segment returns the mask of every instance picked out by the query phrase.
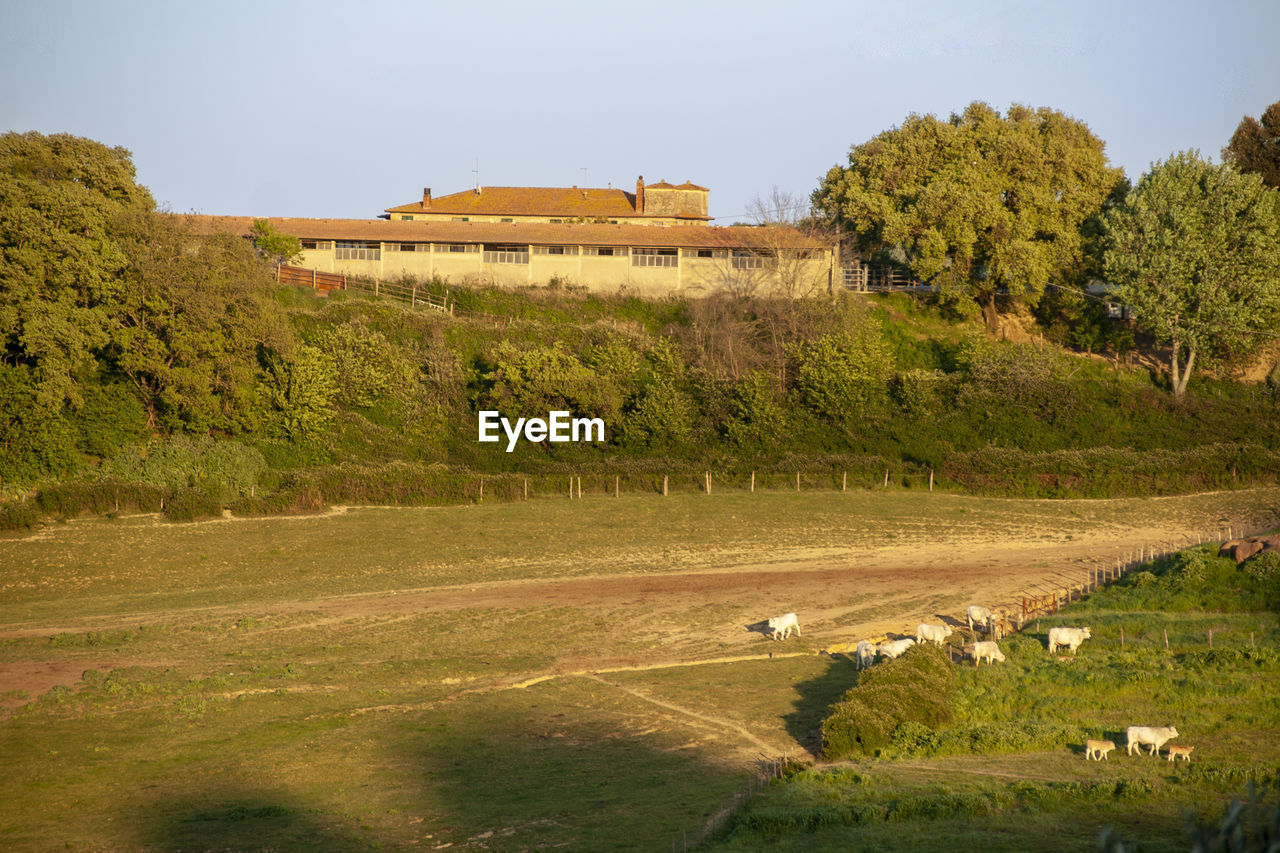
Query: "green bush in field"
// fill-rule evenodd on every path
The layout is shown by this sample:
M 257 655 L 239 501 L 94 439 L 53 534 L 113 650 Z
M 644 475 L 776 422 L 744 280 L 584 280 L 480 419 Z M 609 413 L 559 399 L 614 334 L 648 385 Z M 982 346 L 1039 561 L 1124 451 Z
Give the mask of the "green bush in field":
M 916 644 L 898 658 L 864 671 L 855 687 L 849 690 L 834 706 L 822 725 L 824 758 L 836 760 L 860 754 L 873 755 L 890 744 L 894 731 L 906 723 L 915 723 L 926 728 L 936 728 L 952 719 L 952 701 L 956 686 L 955 669 L 944 650 L 931 644 Z

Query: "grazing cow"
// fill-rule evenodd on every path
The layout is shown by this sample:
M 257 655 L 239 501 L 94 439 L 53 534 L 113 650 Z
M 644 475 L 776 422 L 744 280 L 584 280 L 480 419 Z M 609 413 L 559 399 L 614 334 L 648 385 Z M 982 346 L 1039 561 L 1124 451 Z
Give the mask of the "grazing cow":
M 878 653 L 888 659 L 894 659 L 903 653 L 906 649 L 915 644 L 916 640 L 912 638 L 903 639 L 881 643 L 878 647 Z
M 984 659 L 991 665 L 996 661 L 1005 662 L 1006 658 L 999 648 L 998 644 L 993 641 L 981 641 L 974 644 L 972 656 L 973 655 L 975 667 Z
M 876 653 L 876 646 L 867 640 L 862 640 L 858 642 L 856 649 L 856 657 L 859 669 L 864 669 L 868 667 L 873 663 Z
M 917 629 L 916 638 L 916 642 L 923 642 L 928 641 L 933 642 L 940 646 L 944 644 L 947 638 L 953 633 L 953 629 L 948 625 L 934 625 L 920 624 Z
M 1054 627 L 1049 630 L 1048 639 L 1048 650 L 1052 653 L 1056 652 L 1058 647 L 1067 646 L 1073 655 L 1084 640 L 1091 638 L 1090 627 L 1077 628 L 1073 627 Z
M 802 636 L 796 615 L 793 611 L 777 617 L 770 617 L 767 621 L 768 634 L 774 640 L 784 640 L 788 638 L 793 628 L 797 636 Z
M 1115 748 L 1114 742 L 1109 740 L 1098 740 L 1090 739 L 1086 741 L 1086 760 L 1092 758 L 1096 760 L 1106 759 L 1109 752 Z
M 1189 762 L 1191 753 L 1195 747 L 1193 746 L 1181 746 L 1169 745 L 1167 752 L 1167 760 L 1172 763 L 1179 755 L 1184 761 Z
M 979 625 L 985 630 L 990 633 L 993 622 L 993 615 L 991 610 L 985 607 L 976 605 L 971 605 L 967 608 L 966 615 L 969 630 L 973 631 L 975 625 Z
M 1149 753 L 1158 755 L 1160 748 L 1169 740 L 1179 736 L 1175 726 L 1155 727 L 1131 726 L 1126 729 L 1128 755 L 1132 755 L 1135 747 L 1140 751 L 1142 745 L 1149 745 Z

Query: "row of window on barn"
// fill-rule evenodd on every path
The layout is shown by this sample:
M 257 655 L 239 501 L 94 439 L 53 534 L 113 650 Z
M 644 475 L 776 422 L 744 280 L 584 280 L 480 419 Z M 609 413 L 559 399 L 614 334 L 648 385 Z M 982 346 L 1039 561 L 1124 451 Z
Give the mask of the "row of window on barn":
M 483 263 L 529 263 L 529 255 L 568 256 L 630 257 L 633 267 L 676 267 L 681 254 L 687 259 L 727 260 L 735 269 L 755 269 L 773 265 L 775 257 L 772 252 L 762 250 L 693 248 L 689 249 L 611 246 L 542 245 L 458 243 L 454 244 L 413 242 L 335 241 L 302 240 L 303 250 L 334 251 L 336 260 L 381 260 L 382 252 L 433 252 L 441 254 L 483 253 Z M 808 250 L 796 250 L 793 256 L 803 258 L 812 256 Z

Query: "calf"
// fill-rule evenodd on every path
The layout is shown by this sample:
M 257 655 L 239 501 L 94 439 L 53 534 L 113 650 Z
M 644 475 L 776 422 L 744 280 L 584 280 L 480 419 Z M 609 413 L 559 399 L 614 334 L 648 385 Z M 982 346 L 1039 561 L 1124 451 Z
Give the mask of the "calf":
M 990 665 L 996 661 L 1005 662 L 1006 658 L 999 648 L 998 644 L 993 641 L 981 641 L 974 644 L 973 651 L 973 656 L 976 668 L 980 661 L 985 659 Z
M 1172 763 L 1176 757 L 1181 757 L 1184 761 L 1189 762 L 1191 753 L 1195 747 L 1193 746 L 1181 746 L 1169 745 L 1167 752 L 1167 760 Z
M 1109 740 L 1098 740 L 1090 739 L 1086 741 L 1086 760 L 1092 758 L 1096 760 L 1106 759 L 1109 752 L 1115 748 L 1114 742 Z
M 1054 627 L 1049 630 L 1048 639 L 1048 650 L 1052 653 L 1056 652 L 1058 647 L 1067 646 L 1073 655 L 1084 640 L 1091 638 L 1090 627 L 1077 628 L 1073 627 Z
M 1135 747 L 1140 751 L 1142 745 L 1149 745 L 1149 754 L 1159 754 L 1160 748 L 1169 740 L 1179 736 L 1175 726 L 1159 727 L 1130 726 L 1126 731 L 1128 754 L 1132 755 Z
M 790 612 L 777 617 L 772 617 L 767 620 L 768 633 L 771 638 L 777 640 L 784 640 L 788 638 L 793 628 L 797 636 L 802 636 L 795 612 Z
M 922 642 L 929 641 L 941 646 L 945 643 L 946 639 L 953 633 L 953 629 L 948 625 L 934 625 L 920 624 L 917 629 L 916 638 L 916 642 Z

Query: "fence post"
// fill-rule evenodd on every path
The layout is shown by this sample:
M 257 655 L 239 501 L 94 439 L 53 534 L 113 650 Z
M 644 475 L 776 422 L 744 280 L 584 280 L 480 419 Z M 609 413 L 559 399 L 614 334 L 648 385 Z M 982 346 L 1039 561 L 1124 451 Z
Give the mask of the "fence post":
M 847 471 L 842 472 L 842 487 L 841 491 L 844 492 L 847 490 Z
M 615 475 L 615 497 L 620 497 L 620 475 Z
M 796 477 L 796 490 L 798 493 L 801 489 L 801 482 L 800 484 L 801 477 L 800 472 L 797 472 Z
M 479 481 L 479 495 L 478 502 L 481 503 L 483 502 L 484 490 L 484 479 L 482 474 Z
M 929 479 L 929 491 L 933 491 L 934 481 L 934 472 L 932 468 L 930 468 Z
M 711 476 L 709 471 L 704 472 L 705 484 L 705 493 L 710 496 L 712 487 L 711 484 Z
M 1167 627 L 1165 627 L 1163 631 L 1164 648 L 1168 651 L 1169 645 L 1167 633 Z
M 886 468 L 884 479 L 884 487 L 888 488 L 887 487 L 889 483 L 889 470 L 890 469 Z
M 317 291 L 318 290 L 316 278 L 316 270 L 312 268 L 311 272 L 313 291 Z
M 668 496 L 668 476 L 664 474 L 663 478 L 662 493 L 664 497 Z
M 523 482 L 524 500 L 528 501 L 528 482 L 527 478 L 523 478 Z
M 1213 647 L 1213 630 L 1209 628 L 1208 633 L 1208 638 L 1209 648 L 1212 649 Z
M 1123 627 L 1120 627 L 1119 631 L 1120 633 L 1120 643 L 1123 649 L 1125 643 L 1125 639 Z
M 755 478 L 755 472 L 754 469 L 751 473 L 750 484 L 750 492 L 754 494 Z
M 579 475 L 577 478 L 577 496 L 580 500 L 582 496 L 581 477 Z

